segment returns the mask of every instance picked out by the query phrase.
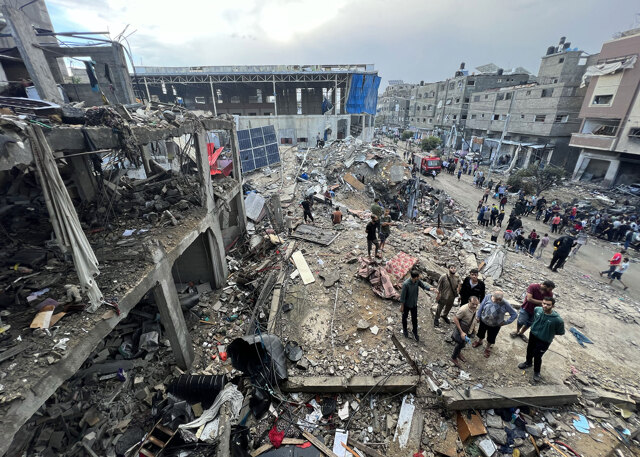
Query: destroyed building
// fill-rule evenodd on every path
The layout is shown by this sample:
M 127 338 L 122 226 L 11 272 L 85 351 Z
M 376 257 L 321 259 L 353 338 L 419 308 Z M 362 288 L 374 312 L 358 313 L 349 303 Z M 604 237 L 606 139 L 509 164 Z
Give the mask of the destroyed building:
M 306 146 L 315 145 L 317 138 L 327 141 L 351 136 L 371 142 L 380 80 L 373 64 L 354 64 L 350 65 L 287 65 L 160 67 L 136 66 L 131 76 L 136 93 L 140 99 L 178 104 L 191 110 L 211 112 L 215 115 L 226 113 L 238 117 L 238 130 L 275 125 L 281 144 Z

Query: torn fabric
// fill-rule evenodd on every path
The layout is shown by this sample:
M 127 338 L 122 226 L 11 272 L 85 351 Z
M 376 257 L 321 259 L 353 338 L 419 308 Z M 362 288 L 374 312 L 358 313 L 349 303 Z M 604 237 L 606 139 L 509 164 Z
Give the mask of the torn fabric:
M 231 412 L 231 420 L 233 421 L 238 415 L 242 406 L 244 396 L 238 391 L 237 386 L 231 383 L 228 383 L 223 390 L 219 393 L 211 407 L 203 412 L 201 416 L 195 420 L 186 424 L 179 425 L 179 429 L 189 429 L 198 428 L 208 423 L 216 418 L 222 405 L 226 402 L 230 402 Z
M 589 66 L 583 75 L 580 87 L 582 88 L 586 86 L 587 82 L 587 78 L 594 76 L 599 76 L 611 74 L 621 70 L 634 68 L 637 59 L 637 55 L 633 55 L 619 61 Z

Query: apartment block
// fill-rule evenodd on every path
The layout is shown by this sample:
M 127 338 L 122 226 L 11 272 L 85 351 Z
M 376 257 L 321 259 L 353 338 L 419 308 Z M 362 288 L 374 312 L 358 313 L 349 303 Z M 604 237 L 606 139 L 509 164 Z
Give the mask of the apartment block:
M 490 89 L 474 93 L 471 99 L 465 135 L 482 138 L 483 152 L 495 162 L 509 160 L 517 155 L 516 166 L 527 166 L 533 161 L 543 161 L 572 170 L 577 160 L 578 152 L 569 147 L 569 141 L 572 133 L 577 131 L 580 125 L 578 116 L 586 90 L 580 87 L 582 77 L 588 66 L 596 60 L 598 56 L 588 56 L 582 51 L 572 47 L 562 37 L 558 46 L 550 46 L 541 61 L 535 82 Z
M 634 29 L 620 34 L 617 38 L 604 43 L 595 65 L 590 66 L 586 71 L 585 80 L 588 84 L 579 115 L 581 119 L 580 129 L 571 136 L 570 145 L 579 149 L 579 157 L 573 171 L 573 178 L 577 180 L 599 181 L 608 186 L 640 182 L 640 98 L 638 94 L 640 90 L 640 69 L 637 62 L 640 49 L 640 29 Z

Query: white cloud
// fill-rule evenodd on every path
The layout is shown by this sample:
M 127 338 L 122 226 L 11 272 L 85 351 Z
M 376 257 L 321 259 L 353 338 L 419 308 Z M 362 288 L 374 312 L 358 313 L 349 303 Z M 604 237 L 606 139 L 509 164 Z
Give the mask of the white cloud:
M 463 60 L 471 71 L 479 65 L 490 62 L 506 68 L 522 66 L 535 73 L 546 47 L 557 43 L 559 36 L 565 36 L 576 46 L 593 53 L 598 52 L 602 43 L 618 31 L 630 28 L 629 20 L 637 12 L 636 0 L 610 0 L 607 4 L 608 14 L 599 13 L 602 4 L 596 0 L 485 0 L 481 2 L 470 0 L 400 0 L 392 2 L 381 0 L 246 0 L 229 1 L 185 0 L 178 2 L 142 0 L 46 0 L 62 17 L 52 16 L 53 24 L 73 25 L 76 30 L 109 30 L 113 38 L 129 24 L 128 33 L 137 30 L 129 39 L 136 64 L 169 66 L 202 65 L 318 63 L 375 63 L 383 79 L 403 79 L 409 82 L 435 80 L 451 76 Z

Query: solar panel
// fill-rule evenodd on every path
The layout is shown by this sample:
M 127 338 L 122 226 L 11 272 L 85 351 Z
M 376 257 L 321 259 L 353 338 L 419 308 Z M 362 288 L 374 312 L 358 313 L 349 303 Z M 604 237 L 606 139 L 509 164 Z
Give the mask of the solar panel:
M 278 146 L 278 140 L 274 126 L 270 126 L 260 127 L 238 131 L 237 133 L 240 151 L 240 159 L 243 172 L 248 172 L 260 168 L 279 163 L 281 161 Z

